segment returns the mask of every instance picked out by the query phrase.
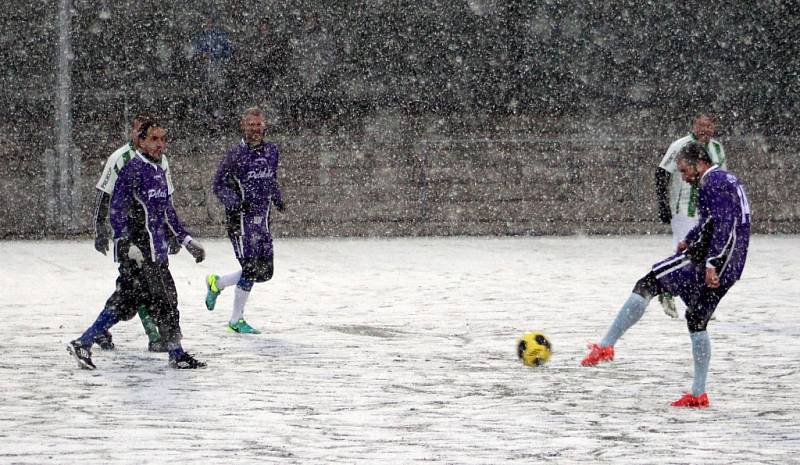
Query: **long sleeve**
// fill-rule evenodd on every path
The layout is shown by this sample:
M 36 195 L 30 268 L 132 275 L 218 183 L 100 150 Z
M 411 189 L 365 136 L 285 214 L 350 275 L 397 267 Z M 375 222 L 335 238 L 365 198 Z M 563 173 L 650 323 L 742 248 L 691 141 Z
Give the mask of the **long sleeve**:
M 731 248 L 736 242 L 736 226 L 741 217 L 739 208 L 740 202 L 736 184 L 728 180 L 729 175 L 725 172 L 715 169 L 708 173 L 699 192 L 698 203 L 698 224 L 685 236 L 690 248 L 687 252 L 695 263 L 720 269 L 731 254 Z
M 186 238 L 189 234 L 188 233 L 180 221 L 178 217 L 172 201 L 172 197 L 170 195 L 165 214 L 169 231 L 174 234 L 178 241 L 178 242 L 183 243 Z
M 735 238 L 735 222 L 739 217 L 736 203 L 738 200 L 730 185 L 719 182 L 709 189 L 716 191 L 706 197 L 708 203 L 705 207 L 708 211 L 714 225 L 706 258 L 706 266 L 721 268 L 725 259 L 729 256 L 731 247 Z
M 115 262 L 121 262 L 123 257 L 127 256 L 130 239 L 128 210 L 133 200 L 133 187 L 132 170 L 126 170 L 124 167 L 120 172 L 111 197 L 110 221 L 114 234 L 114 258 Z
M 274 173 L 272 195 L 272 201 L 276 206 L 283 205 L 283 196 L 278 181 L 279 154 L 277 148 L 275 148 L 275 160 Z
M 110 220 L 114 234 L 114 239 L 125 238 L 129 237 L 128 210 L 133 200 L 133 171 L 125 167 L 119 174 L 111 199 Z
M 226 210 L 232 210 L 239 206 L 242 200 L 240 193 L 233 189 L 230 185 L 234 182 L 231 170 L 231 165 L 232 153 L 228 152 L 220 163 L 214 179 L 213 190 L 215 194 L 223 205 Z
M 107 220 L 109 212 L 109 208 L 111 197 L 109 194 L 99 189 L 97 189 L 94 208 L 94 216 L 95 238 L 103 236 L 107 241 L 108 231 L 108 227 Z
M 655 174 L 655 187 L 658 204 L 658 213 L 660 221 L 666 224 L 670 223 L 671 213 L 669 203 L 669 187 L 672 174 L 660 167 L 657 167 Z

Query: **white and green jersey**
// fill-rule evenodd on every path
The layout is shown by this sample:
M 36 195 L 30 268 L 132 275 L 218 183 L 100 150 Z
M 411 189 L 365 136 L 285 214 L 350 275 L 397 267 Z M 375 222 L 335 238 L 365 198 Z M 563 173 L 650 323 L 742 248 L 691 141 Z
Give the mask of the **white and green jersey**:
M 670 145 L 659 166 L 671 174 L 670 197 L 670 208 L 673 216 L 677 215 L 692 218 L 696 217 L 697 211 L 697 197 L 698 189 L 683 181 L 681 176 L 677 169 L 676 159 L 679 152 L 687 143 L 697 141 L 692 133 L 675 141 Z M 714 164 L 726 170 L 726 159 L 723 147 L 717 140 L 711 139 L 705 147 Z
M 119 171 L 134 157 L 136 152 L 131 142 L 114 151 L 108 159 L 106 163 L 101 177 L 96 186 L 96 188 L 110 195 L 112 194 L 116 183 Z M 161 168 L 165 171 L 169 195 L 173 195 L 174 187 L 171 178 L 169 166 L 166 156 L 162 155 L 160 163 Z

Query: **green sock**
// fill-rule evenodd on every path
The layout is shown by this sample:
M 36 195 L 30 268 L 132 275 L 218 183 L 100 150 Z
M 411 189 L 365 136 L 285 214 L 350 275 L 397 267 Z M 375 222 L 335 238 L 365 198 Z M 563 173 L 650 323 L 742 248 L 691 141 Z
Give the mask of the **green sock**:
M 152 317 L 151 317 L 147 308 L 143 306 L 141 306 L 138 311 L 138 314 L 148 338 L 151 343 L 160 342 L 160 337 L 157 326 L 154 321 Z

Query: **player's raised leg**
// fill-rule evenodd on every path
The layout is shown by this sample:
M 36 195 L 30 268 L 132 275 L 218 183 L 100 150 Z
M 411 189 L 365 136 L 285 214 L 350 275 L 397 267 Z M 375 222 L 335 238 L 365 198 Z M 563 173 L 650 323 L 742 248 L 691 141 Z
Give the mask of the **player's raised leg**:
M 614 346 L 624 333 L 640 320 L 653 296 L 659 294 L 660 290 L 654 273 L 652 271 L 637 282 L 631 294 L 622 306 L 607 332 L 598 344 L 589 344 L 589 354 L 581 361 L 581 366 L 594 366 L 601 362 L 614 360 Z
M 211 274 L 206 277 L 206 287 L 207 291 L 206 300 L 206 306 L 209 311 L 214 310 L 216 305 L 216 300 L 223 290 L 228 287 L 237 283 L 241 277 L 241 270 L 237 270 L 237 271 L 220 276 L 221 275 Z

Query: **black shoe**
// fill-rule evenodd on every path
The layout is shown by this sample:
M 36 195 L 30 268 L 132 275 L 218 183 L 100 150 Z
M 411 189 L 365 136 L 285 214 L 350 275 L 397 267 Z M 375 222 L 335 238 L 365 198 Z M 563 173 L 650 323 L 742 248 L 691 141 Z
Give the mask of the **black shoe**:
M 165 342 L 161 341 L 151 341 L 148 345 L 148 351 L 151 352 L 156 352 L 161 353 L 168 352 L 167 345 Z
M 111 333 L 107 331 L 95 337 L 94 342 L 103 350 L 114 350 L 115 347 L 113 342 Z
M 169 367 L 177 369 L 191 369 L 204 368 L 206 367 L 206 363 L 197 360 L 190 354 L 185 352 L 180 355 L 176 357 L 170 357 L 169 362 Z
M 67 346 L 67 351 L 74 356 L 78 363 L 79 368 L 91 370 L 97 369 L 91 359 L 91 346 L 84 346 L 77 340 L 73 340 Z

